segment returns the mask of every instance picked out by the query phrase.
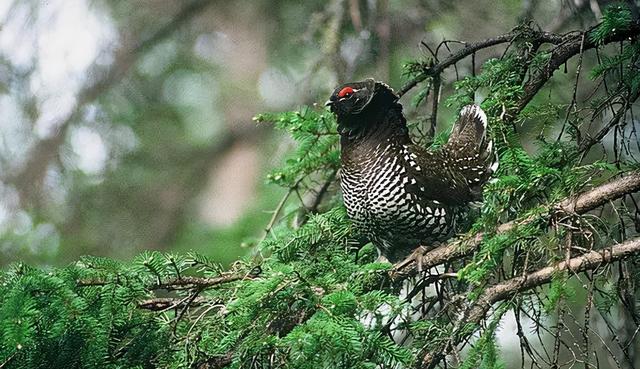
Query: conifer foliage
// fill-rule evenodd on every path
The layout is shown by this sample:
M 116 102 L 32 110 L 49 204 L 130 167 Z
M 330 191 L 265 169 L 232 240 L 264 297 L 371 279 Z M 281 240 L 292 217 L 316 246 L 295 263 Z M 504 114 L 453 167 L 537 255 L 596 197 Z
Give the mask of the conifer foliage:
M 417 109 L 436 108 L 442 71 L 486 48 L 509 43 L 503 56 L 487 61 L 478 72 L 454 81 L 456 91 L 445 103 L 458 109 L 480 95 L 501 160 L 495 180 L 485 188 L 484 201 L 469 232 L 418 257 L 395 265 L 377 262 L 375 249 L 355 235 L 334 188 L 339 167 L 339 148 L 334 117 L 322 107 L 303 107 L 300 111 L 258 115 L 255 120 L 287 132 L 298 145 L 286 161 L 269 175 L 270 182 L 288 189 L 255 252 L 225 270 L 202 255 L 148 252 L 127 263 L 88 256 L 63 269 L 39 270 L 19 263 L 0 273 L 0 368 L 431 368 L 436 367 L 499 368 L 505 365 L 496 338 L 507 315 L 516 320 L 523 364 L 550 368 L 564 360 L 597 364 L 607 354 L 618 363 L 628 361 L 636 336 L 598 343 L 591 316 L 598 315 L 613 333 L 619 328 L 611 322 L 613 313 L 625 315 L 637 326 L 637 298 L 640 210 L 632 194 L 640 189 L 640 146 L 632 109 L 640 87 L 638 34 L 640 26 L 624 5 L 607 10 L 601 24 L 592 29 L 563 35 L 546 33 L 528 24 L 486 42 L 470 43 L 444 57 L 434 52 L 427 60 L 415 60 L 405 66 L 407 83 L 399 93 L 415 92 Z M 577 90 L 591 78 L 589 100 L 558 101 L 550 80 L 564 78 Z M 408 277 L 420 288 L 437 285 L 437 297 L 425 297 L 417 319 L 411 310 L 413 294 L 398 293 Z M 523 127 L 535 133 L 535 149 L 524 147 Z M 576 62 L 573 75 L 554 75 L 559 66 Z M 596 57 L 600 61 L 592 71 L 584 71 L 583 60 Z M 413 123 L 418 131 L 424 122 L 436 131 L 436 119 Z M 446 140 L 445 134 L 424 139 L 437 145 Z M 580 317 L 573 307 L 577 302 L 586 308 Z M 397 331 L 403 331 L 407 338 L 399 341 Z M 429 268 L 443 265 L 439 274 Z M 593 347 L 605 343 L 606 351 Z M 405 319 L 409 311 L 416 319 Z

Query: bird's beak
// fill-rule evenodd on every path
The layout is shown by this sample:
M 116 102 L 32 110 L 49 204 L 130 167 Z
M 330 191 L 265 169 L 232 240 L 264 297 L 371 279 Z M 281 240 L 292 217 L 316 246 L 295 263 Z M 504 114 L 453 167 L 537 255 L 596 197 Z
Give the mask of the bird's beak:
M 324 105 L 327 106 L 332 106 L 333 102 L 332 100 L 327 100 Z

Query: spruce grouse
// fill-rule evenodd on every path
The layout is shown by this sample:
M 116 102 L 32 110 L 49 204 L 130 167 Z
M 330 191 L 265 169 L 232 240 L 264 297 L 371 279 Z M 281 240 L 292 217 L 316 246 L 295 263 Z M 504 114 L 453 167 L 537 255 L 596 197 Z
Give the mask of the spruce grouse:
M 347 83 L 336 88 L 327 104 L 336 115 L 341 139 L 341 186 L 347 212 L 357 229 L 375 245 L 381 254 L 391 262 L 395 262 L 405 257 L 420 245 L 429 245 L 450 238 L 458 221 L 464 216 L 469 202 L 481 200 L 483 185 L 497 168 L 497 158 L 492 148 L 492 142 L 486 137 L 487 117 L 478 105 L 469 105 L 463 108 L 446 144 L 439 149 L 428 150 L 415 144 L 411 141 L 399 98 L 388 85 L 371 79 L 360 82 Z

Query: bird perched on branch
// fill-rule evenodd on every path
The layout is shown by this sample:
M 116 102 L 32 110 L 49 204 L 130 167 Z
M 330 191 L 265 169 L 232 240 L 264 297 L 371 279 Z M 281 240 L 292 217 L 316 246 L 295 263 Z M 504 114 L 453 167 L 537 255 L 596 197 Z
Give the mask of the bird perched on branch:
M 399 98 L 388 85 L 371 79 L 360 82 L 347 83 L 336 88 L 326 104 L 337 117 L 338 129 L 341 136 L 341 186 L 347 212 L 357 229 L 374 243 L 381 254 L 391 262 L 399 261 L 421 245 L 426 245 L 445 240 L 451 236 L 459 219 L 466 212 L 468 203 L 481 200 L 482 188 L 497 168 L 497 158 L 493 150 L 492 141 L 487 138 L 487 117 L 478 105 L 469 105 L 463 108 L 446 144 L 439 149 L 428 150 L 415 144 L 411 141 Z

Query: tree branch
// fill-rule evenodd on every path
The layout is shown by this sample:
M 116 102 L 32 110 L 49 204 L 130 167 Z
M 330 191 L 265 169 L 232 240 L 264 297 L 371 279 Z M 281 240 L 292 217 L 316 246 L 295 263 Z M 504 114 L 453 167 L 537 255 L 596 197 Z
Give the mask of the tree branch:
M 148 288 L 151 290 L 170 290 L 168 291 L 197 288 L 203 289 L 237 281 L 247 279 L 252 279 L 256 276 L 252 274 L 224 274 L 220 276 L 208 278 L 194 277 L 183 277 L 156 284 Z
M 148 286 L 147 290 L 151 291 L 158 290 L 164 290 L 171 291 L 191 289 L 204 289 L 214 287 L 219 285 L 233 282 L 241 280 L 247 280 L 256 278 L 261 272 L 260 268 L 256 267 L 248 273 L 228 273 L 215 277 L 206 278 L 202 277 L 192 277 L 188 276 L 172 279 L 165 282 L 161 282 Z M 106 285 L 110 282 L 98 279 L 98 280 L 89 279 L 87 280 L 78 280 L 76 285 L 79 287 L 97 287 Z
M 620 121 L 625 115 L 630 106 L 637 100 L 640 95 L 640 91 L 636 90 L 637 91 L 630 92 L 626 98 L 622 98 L 622 105 L 617 111 L 614 115 L 612 119 L 593 136 L 586 135 L 579 144 L 579 152 L 585 153 L 594 145 L 602 140 L 609 132 L 612 128 L 619 124 Z
M 431 77 L 438 75 L 449 67 L 480 50 L 505 43 L 512 42 L 519 37 L 525 37 L 528 39 L 533 39 L 537 42 L 558 44 L 563 42 L 564 36 L 536 30 L 529 27 L 520 27 L 506 34 L 501 35 L 478 42 L 465 44 L 463 48 L 451 54 L 444 60 L 433 65 L 425 65 L 421 73 L 417 76 L 405 84 L 398 92 L 399 97 L 403 95 L 413 88 L 419 83 Z
M 582 193 L 574 199 L 567 199 L 559 204 L 559 209 L 568 213 L 573 213 L 582 214 L 599 207 L 610 201 L 621 197 L 627 194 L 640 191 L 640 171 L 633 171 L 621 177 Z
M 558 203 L 552 207 L 555 213 L 573 213 L 582 214 L 603 205 L 607 202 L 621 197 L 626 194 L 640 190 L 640 171 L 634 171 L 616 179 Z M 492 304 L 501 299 L 506 299 L 514 293 L 546 283 L 551 277 L 555 271 L 567 269 L 563 262 L 553 267 L 548 267 L 533 273 L 523 282 L 516 278 L 489 287 L 479 299 L 480 303 L 480 308 L 470 307 L 466 316 L 470 317 L 465 322 L 473 318 L 480 321 L 488 309 L 485 302 L 488 301 Z M 427 252 L 421 258 L 422 269 L 427 269 L 458 258 L 471 255 L 481 244 L 483 234 L 479 233 L 470 239 L 457 240 Z M 602 262 L 613 262 L 640 250 L 640 239 L 636 239 L 632 245 L 625 243 L 604 251 L 595 251 L 569 260 L 567 265 L 570 270 L 582 271 L 595 268 Z M 391 278 L 397 281 L 405 279 L 415 274 L 417 270 L 415 259 L 408 259 L 395 265 Z M 196 366 L 200 369 L 223 368 L 231 363 L 234 353 L 230 351 L 221 356 L 212 358 Z M 420 368 L 433 368 L 444 356 L 445 350 L 450 347 L 443 345 L 441 350 L 428 352 L 420 364 Z M 278 330 L 282 334 L 286 334 L 296 325 L 304 323 L 314 312 L 302 311 L 291 316 L 292 324 Z M 533 217 L 509 222 L 498 227 L 497 233 L 504 233 L 518 225 L 533 221 Z M 459 300 L 465 300 L 464 296 L 459 296 Z M 467 336 L 458 338 L 461 340 Z
M 524 94 L 520 99 L 516 107 L 515 111 L 510 112 L 510 116 L 516 116 L 533 98 L 542 87 L 551 77 L 556 70 L 574 56 L 580 53 L 594 48 L 601 45 L 595 43 L 591 36 L 592 32 L 599 26 L 596 26 L 587 31 L 585 36 L 581 33 L 567 35 L 563 41 L 551 50 L 551 55 L 549 61 L 544 67 L 539 70 L 534 72 L 523 87 Z M 602 41 L 603 44 L 627 40 L 636 37 L 640 34 L 640 25 L 634 22 L 630 29 L 613 32 Z
M 516 293 L 549 283 L 556 272 L 568 270 L 575 273 L 595 269 L 602 264 L 610 263 L 640 252 L 640 237 L 603 250 L 593 251 L 557 264 L 555 266 L 543 268 L 527 275 L 510 279 L 487 288 L 475 302 L 466 309 L 465 318 L 459 321 L 467 323 L 479 323 L 484 317 L 494 303 L 510 298 Z M 640 171 L 636 171 L 587 191 L 573 198 L 560 202 L 554 207 L 558 213 L 574 213 L 581 214 L 594 209 L 622 196 L 640 190 Z M 478 234 L 469 245 L 462 241 L 457 241 L 426 253 L 423 257 L 423 266 L 432 267 L 457 258 L 469 255 L 478 247 L 482 238 L 482 234 Z M 158 289 L 175 289 L 199 287 L 205 288 L 242 279 L 240 275 L 231 274 L 213 278 L 186 277 L 153 286 Z M 420 368 L 433 368 L 444 358 L 446 350 L 463 341 L 468 335 L 464 336 L 458 331 L 451 341 L 442 344 L 441 350 L 434 350 L 426 354 L 420 364 Z M 153 310 L 161 310 L 173 308 L 180 302 L 175 299 L 152 299 L 140 302 L 140 307 Z M 205 362 L 197 365 L 198 368 L 221 368 L 231 364 L 234 352 L 230 351 L 221 356 L 211 358 Z M 290 322 L 277 329 L 280 334 L 286 334 L 294 327 L 305 322 L 314 312 L 301 311 L 301 313 L 291 315 Z M 534 220 L 527 218 L 518 222 L 514 221 L 504 224 L 498 228 L 498 233 L 506 232 L 516 226 Z M 463 296 L 458 297 L 451 300 L 463 300 Z M 412 264 L 408 269 L 416 269 Z
M 517 36 L 517 32 L 511 32 L 506 34 L 475 43 L 469 43 L 463 48 L 452 54 L 444 60 L 431 66 L 425 66 L 422 71 L 422 73 L 406 83 L 397 93 L 400 97 L 413 88 L 419 83 L 429 78 L 439 74 L 447 68 L 453 65 L 459 61 L 471 55 L 479 50 L 500 44 L 512 41 Z
M 163 311 L 180 307 L 183 307 L 187 305 L 191 307 L 200 305 L 207 300 L 199 296 L 191 301 L 187 298 L 155 298 L 143 300 L 138 303 L 138 308 L 147 310 L 156 311 Z
M 418 84 L 428 79 L 437 77 L 448 67 L 484 48 L 513 41 L 520 37 L 535 44 L 550 43 L 555 45 L 550 51 L 550 58 L 547 64 L 538 70 L 529 72 L 529 80 L 525 82 L 524 71 L 519 83 L 523 85 L 524 93 L 513 109 L 507 113 L 507 119 L 514 117 L 528 104 L 533 97 L 552 75 L 554 71 L 572 57 L 583 51 L 597 46 L 589 38 L 589 32 L 576 34 L 560 35 L 529 29 L 525 31 L 520 29 L 495 38 L 467 45 L 441 61 L 436 60 L 436 64 L 424 64 L 419 74 L 399 90 L 398 94 L 402 96 Z M 527 275 L 514 278 L 492 285 L 483 292 L 477 300 L 469 302 L 459 325 L 469 322 L 478 324 L 484 319 L 494 303 L 508 298 L 519 292 L 534 288 L 549 282 L 557 271 L 568 271 L 579 272 L 598 268 L 601 264 L 616 261 L 635 253 L 640 253 L 640 238 L 617 245 L 605 250 L 594 251 L 569 259 L 550 267 L 546 267 Z M 626 194 L 640 190 L 640 171 L 635 171 L 612 181 L 550 206 L 549 214 L 553 216 L 564 214 L 584 214 Z M 395 265 L 392 277 L 396 280 L 402 280 L 416 273 L 418 264 L 426 269 L 442 264 L 448 261 L 471 255 L 481 244 L 484 234 L 480 233 L 468 238 L 451 242 L 427 252 L 420 257 L 418 263 L 412 258 Z M 429 351 L 417 365 L 421 368 L 432 368 L 438 365 L 448 352 L 458 344 L 469 338 L 471 333 L 458 327 L 448 341 L 439 342 L 437 349 Z M 201 364 L 198 368 L 219 368 L 231 364 L 236 353 L 232 350 Z M 497 234 L 507 232 L 519 225 L 534 221 L 535 217 L 528 217 L 503 224 L 496 229 Z M 619 41 L 638 34 L 640 29 L 635 25 L 632 29 L 615 34 L 604 41 L 604 43 Z M 291 315 L 296 318 L 291 321 L 291 325 L 302 324 L 314 311 L 300 311 Z M 278 330 L 284 335 L 292 329 L 288 324 L 286 329 Z M 466 296 L 460 296 L 460 300 L 465 301 Z M 527 62 L 527 68 L 531 68 Z
M 640 253 L 640 237 L 600 250 L 592 251 L 559 263 L 553 266 L 546 267 L 533 272 L 498 283 L 488 288 L 472 303 L 468 306 L 463 317 L 458 321 L 468 324 L 479 324 L 486 316 L 494 303 L 511 298 L 517 293 L 538 287 L 551 282 L 553 276 L 559 272 L 568 271 L 572 273 L 577 273 L 596 269 L 603 265 L 618 261 L 635 254 Z M 437 347 L 425 354 L 422 360 L 419 364 L 419 368 L 428 369 L 435 368 L 446 355 L 447 351 L 452 349 L 472 334 L 467 329 L 464 333 L 459 327 L 453 334 L 451 339 L 442 343 Z
M 640 171 L 629 172 L 624 176 L 584 192 L 577 196 L 560 202 L 552 207 L 555 213 L 571 213 L 582 214 L 601 206 L 607 202 L 640 190 Z M 428 269 L 471 254 L 477 250 L 483 239 L 485 233 L 479 233 L 469 238 L 453 241 L 424 253 L 417 264 L 415 257 L 411 256 L 395 265 L 392 273 L 394 280 L 402 280 L 416 274 L 418 263 L 422 269 Z M 520 225 L 531 222 L 535 218 L 529 217 L 524 219 L 510 221 L 499 226 L 496 230 L 497 234 L 505 233 Z
M 573 33 L 562 35 L 536 30 L 529 27 L 520 27 L 509 33 L 475 43 L 468 44 L 463 48 L 453 53 L 442 61 L 432 65 L 425 64 L 420 74 L 405 84 L 398 92 L 399 97 L 403 95 L 413 88 L 419 83 L 436 76 L 452 65 L 482 49 L 509 42 L 522 38 L 536 45 L 548 43 L 556 45 L 550 52 L 550 59 L 545 66 L 536 71 L 532 71 L 529 79 L 523 86 L 523 93 L 513 110 L 509 112 L 508 117 L 514 117 L 527 105 L 550 78 L 556 70 L 574 56 L 582 52 L 601 46 L 594 42 L 590 36 L 598 25 L 585 32 Z M 601 42 L 604 44 L 621 41 L 636 37 L 640 34 L 640 24 L 634 22 L 629 29 L 614 32 Z

